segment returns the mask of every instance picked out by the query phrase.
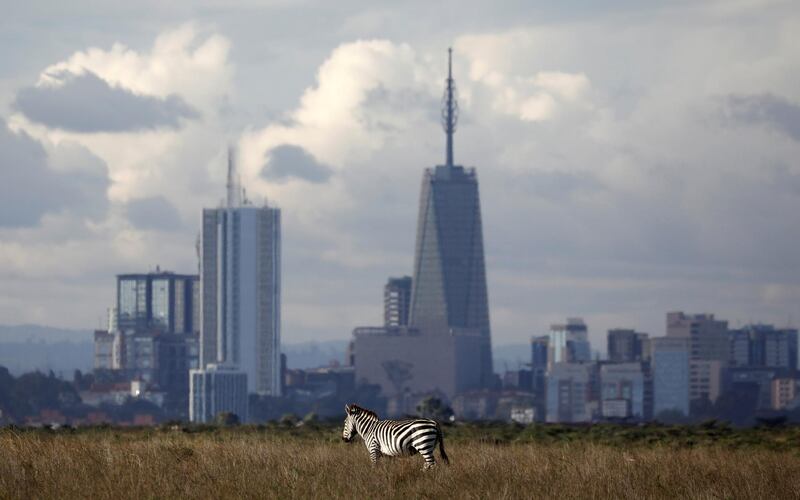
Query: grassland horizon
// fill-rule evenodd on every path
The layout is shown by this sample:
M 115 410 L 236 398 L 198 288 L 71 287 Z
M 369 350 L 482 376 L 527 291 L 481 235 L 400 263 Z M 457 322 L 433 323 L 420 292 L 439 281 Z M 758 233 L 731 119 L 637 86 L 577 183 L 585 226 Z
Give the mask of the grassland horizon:
M 718 426 L 688 428 L 630 429 L 607 427 L 595 431 L 558 426 L 471 428 L 444 428 L 450 464 L 423 473 L 421 456 L 393 459 L 383 458 L 373 467 L 361 441 L 341 443 L 339 426 L 322 424 L 303 429 L 274 426 L 204 429 L 169 428 L 129 429 L 107 428 L 61 431 L 0 429 L 0 498 L 356 498 L 631 498 L 800 498 L 800 451 L 798 445 L 799 428 L 736 430 Z

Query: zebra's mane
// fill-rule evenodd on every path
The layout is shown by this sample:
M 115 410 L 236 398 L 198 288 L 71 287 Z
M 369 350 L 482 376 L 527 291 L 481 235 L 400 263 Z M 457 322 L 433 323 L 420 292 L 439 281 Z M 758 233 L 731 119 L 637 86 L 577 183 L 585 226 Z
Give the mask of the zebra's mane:
M 377 414 L 373 411 L 359 406 L 355 404 L 351 404 L 350 407 L 352 409 L 354 414 L 358 414 L 362 413 L 374 418 L 374 419 L 379 420 L 379 418 Z

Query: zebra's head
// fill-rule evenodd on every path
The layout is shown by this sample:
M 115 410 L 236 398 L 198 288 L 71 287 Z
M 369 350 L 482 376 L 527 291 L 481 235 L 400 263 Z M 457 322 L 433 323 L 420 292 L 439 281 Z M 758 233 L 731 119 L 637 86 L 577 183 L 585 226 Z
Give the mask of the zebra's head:
M 357 413 L 357 407 L 354 405 L 345 405 L 346 415 L 342 436 L 343 441 L 350 442 L 357 435 L 356 422 L 355 417 Z

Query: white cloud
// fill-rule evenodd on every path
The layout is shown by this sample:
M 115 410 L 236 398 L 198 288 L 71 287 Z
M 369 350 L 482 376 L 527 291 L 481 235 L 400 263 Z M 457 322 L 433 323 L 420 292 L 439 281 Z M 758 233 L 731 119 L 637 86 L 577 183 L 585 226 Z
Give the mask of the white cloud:
M 64 72 L 79 75 L 89 71 L 115 86 L 125 88 L 140 94 L 158 96 L 164 98 L 172 94 L 179 94 L 192 104 L 204 109 L 213 108 L 229 89 L 233 69 L 227 61 L 231 43 L 224 37 L 213 33 L 203 38 L 199 28 L 193 24 L 186 24 L 175 29 L 166 31 L 157 37 L 150 52 L 139 52 L 117 42 L 108 50 L 94 47 L 74 54 L 64 61 L 49 66 L 42 71 L 38 84 L 43 86 L 52 85 L 58 86 L 64 83 L 57 77 Z
M 532 79 L 532 83 L 541 88 L 558 96 L 565 101 L 575 101 L 579 99 L 586 93 L 590 86 L 589 78 L 584 73 L 573 74 L 557 71 L 543 71 L 536 74 Z
M 318 158 L 339 169 L 363 160 L 382 147 L 390 134 L 392 125 L 403 126 L 421 112 L 420 108 L 392 109 L 386 114 L 378 115 L 369 105 L 370 94 L 384 92 L 391 94 L 406 89 L 419 92 L 429 90 L 431 82 L 413 49 L 409 45 L 392 43 L 385 40 L 366 40 L 339 45 L 317 71 L 316 85 L 305 90 L 297 108 L 287 113 L 285 120 L 289 124 L 277 123 L 246 133 L 241 142 L 243 163 L 250 176 L 255 177 L 264 160 L 264 155 L 272 148 L 282 144 L 290 144 L 302 147 Z
M 511 103 L 507 104 L 507 108 L 518 108 L 519 118 L 524 121 L 540 121 L 549 119 L 554 115 L 556 107 L 556 101 L 550 94 L 544 93 L 538 93 L 526 98 L 520 103 Z
M 115 202 L 126 202 L 131 199 L 158 196 L 179 200 L 178 208 L 187 216 L 195 212 L 196 204 L 193 197 L 212 197 L 207 165 L 225 146 L 225 134 L 219 113 L 227 103 L 232 84 L 233 68 L 228 59 L 230 44 L 228 40 L 216 33 L 204 34 L 195 24 L 187 24 L 160 34 L 149 51 L 137 51 L 116 42 L 110 49 L 92 48 L 77 52 L 64 61 L 49 66 L 41 73 L 38 85 L 45 87 L 64 83 L 53 76 L 66 73 L 77 75 L 91 73 L 114 87 L 146 96 L 179 99 L 200 112 L 201 118 L 187 123 L 180 129 L 150 130 L 109 133 L 86 133 L 63 131 L 32 123 L 19 113 L 9 119 L 11 128 L 25 131 L 47 143 L 57 144 L 67 141 L 80 144 L 107 162 L 112 183 L 108 197 Z
M 456 43 L 456 49 L 468 62 L 469 83 L 485 86 L 487 95 L 491 96 L 491 111 L 513 116 L 524 122 L 540 122 L 554 119 L 563 112 L 575 107 L 590 107 L 588 101 L 591 84 L 588 76 L 582 72 L 573 73 L 557 69 L 541 69 L 533 71 L 529 64 L 520 65 L 514 64 L 524 52 L 532 60 L 551 34 L 532 30 L 520 29 L 505 33 L 461 36 Z M 467 94 L 471 96 L 475 93 L 471 88 Z

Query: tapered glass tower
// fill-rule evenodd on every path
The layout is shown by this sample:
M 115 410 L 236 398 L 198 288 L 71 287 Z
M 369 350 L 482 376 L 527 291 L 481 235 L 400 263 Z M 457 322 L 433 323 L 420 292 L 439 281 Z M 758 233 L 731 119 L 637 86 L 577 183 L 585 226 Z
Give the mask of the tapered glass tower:
M 474 168 L 467 169 L 453 162 L 453 137 L 456 129 L 458 113 L 455 84 L 452 75 L 451 51 L 442 110 L 442 122 L 446 137 L 446 164 L 426 169 L 422 182 L 416 242 L 410 323 L 426 336 L 465 336 L 481 338 L 479 350 L 470 349 L 462 354 L 455 353 L 459 363 L 480 372 L 480 385 L 489 386 L 493 372 L 491 356 L 490 327 L 479 192 L 477 176 Z M 462 359 L 469 356 L 476 359 Z

